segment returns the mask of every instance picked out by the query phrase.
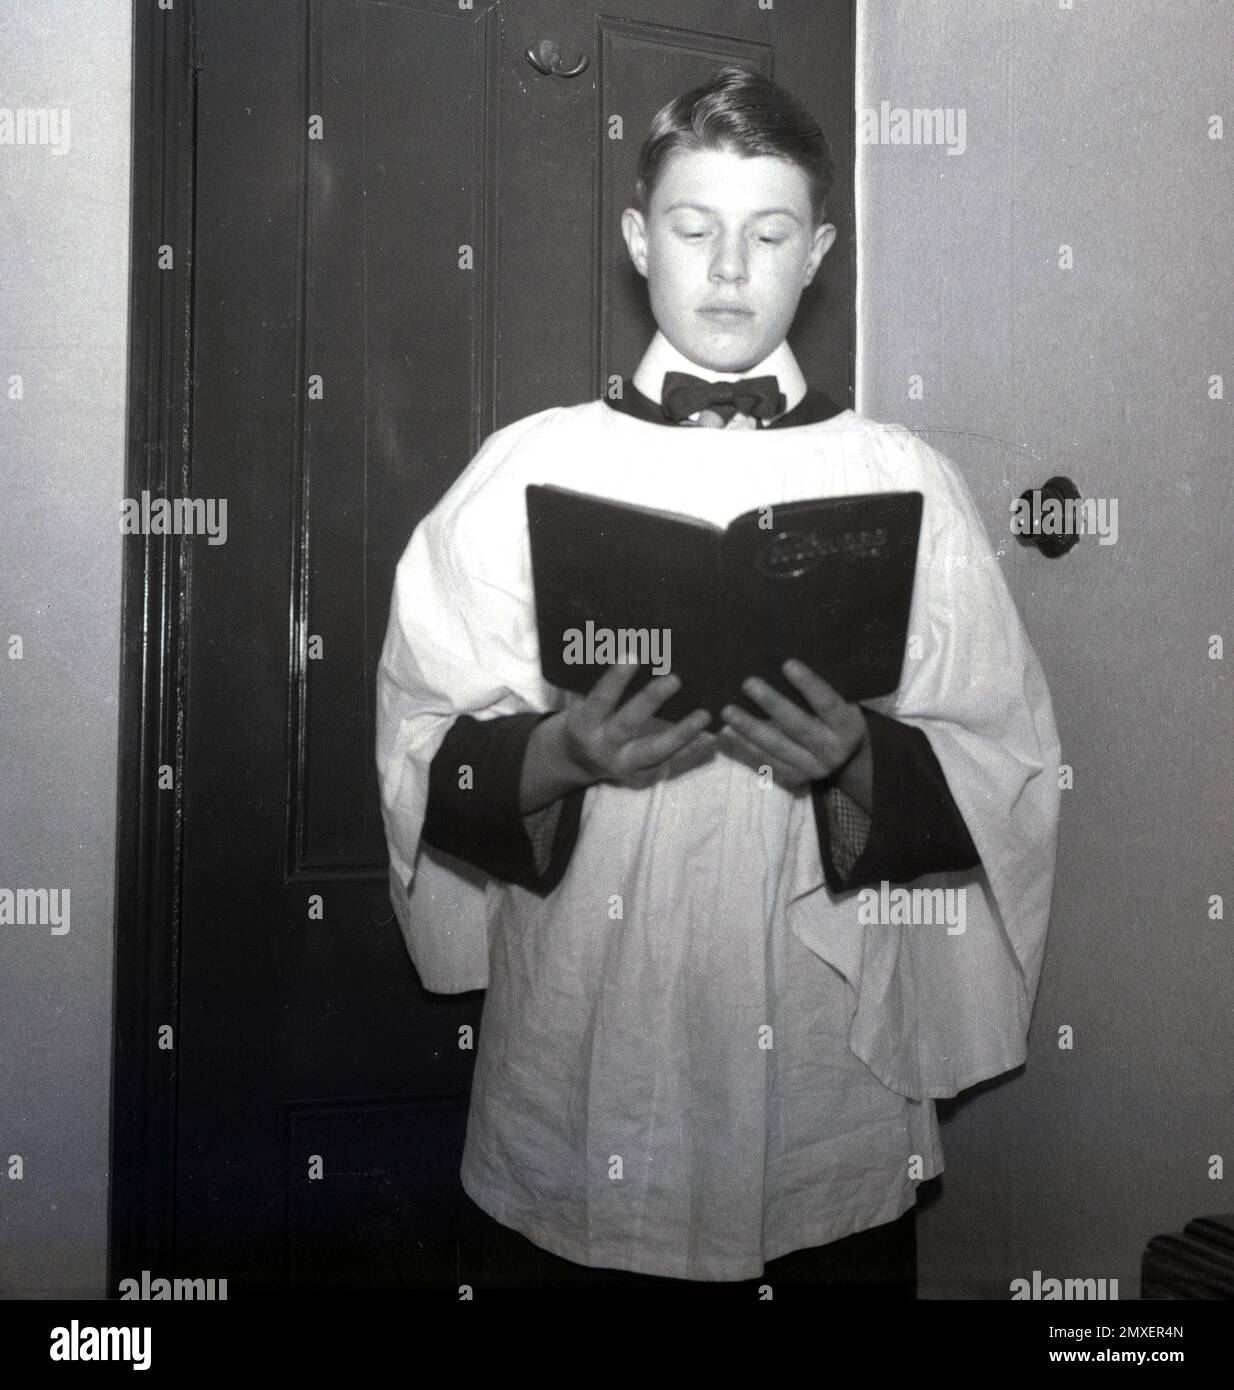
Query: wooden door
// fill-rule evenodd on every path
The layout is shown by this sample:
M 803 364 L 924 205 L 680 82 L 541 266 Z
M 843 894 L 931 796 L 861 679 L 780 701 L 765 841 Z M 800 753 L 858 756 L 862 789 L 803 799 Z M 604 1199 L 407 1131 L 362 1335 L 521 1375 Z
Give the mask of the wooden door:
M 191 493 L 228 502 L 226 544 L 191 548 L 183 590 L 183 807 L 175 1033 L 175 1274 L 229 1278 L 231 1290 L 453 1288 L 466 1279 L 453 1237 L 472 1053 L 458 1045 L 461 1026 L 479 1026 L 483 996 L 434 997 L 421 990 L 390 908 L 374 760 L 374 683 L 395 564 L 413 529 L 493 428 L 546 406 L 586 400 L 635 367 L 651 329 L 642 282 L 628 266 L 618 228 L 646 121 L 663 102 L 728 58 L 751 62 L 796 90 L 829 128 L 840 172 L 831 212 L 841 237 L 803 307 L 794 340 L 808 376 L 839 400 L 850 400 L 853 329 L 852 181 L 853 36 L 850 0 L 777 0 L 773 8 L 711 0 L 598 5 L 557 0 L 209 0 L 200 9 L 192 314 Z M 574 78 L 541 75 L 524 54 L 546 37 L 587 68 Z

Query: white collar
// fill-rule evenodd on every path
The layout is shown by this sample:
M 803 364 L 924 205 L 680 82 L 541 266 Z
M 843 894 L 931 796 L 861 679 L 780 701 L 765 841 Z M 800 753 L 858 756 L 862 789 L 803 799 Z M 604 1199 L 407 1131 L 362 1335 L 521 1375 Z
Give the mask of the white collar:
M 658 329 L 631 379 L 635 387 L 654 402 L 660 403 L 664 374 L 669 371 L 682 371 L 710 381 L 729 380 L 775 374 L 785 398 L 786 412 L 794 409 L 806 395 L 807 383 L 793 352 L 785 340 L 758 364 L 743 373 L 719 372 L 699 366 L 674 347 Z

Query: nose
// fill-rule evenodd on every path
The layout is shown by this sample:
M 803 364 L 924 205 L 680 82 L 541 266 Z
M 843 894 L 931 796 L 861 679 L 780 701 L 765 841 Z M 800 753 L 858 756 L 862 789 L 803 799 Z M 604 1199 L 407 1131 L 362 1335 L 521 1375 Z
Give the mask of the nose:
M 744 238 L 739 234 L 726 234 L 718 239 L 710 270 L 710 277 L 713 281 L 729 283 L 743 283 L 748 279 L 747 250 Z

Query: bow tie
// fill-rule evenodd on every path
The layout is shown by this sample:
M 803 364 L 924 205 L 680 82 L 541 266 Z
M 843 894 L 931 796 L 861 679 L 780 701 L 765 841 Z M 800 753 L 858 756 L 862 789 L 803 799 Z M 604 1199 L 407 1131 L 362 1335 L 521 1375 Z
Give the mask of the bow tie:
M 666 372 L 661 393 L 663 415 L 671 421 L 680 422 L 699 411 L 710 409 L 716 411 L 727 424 L 736 412 L 763 420 L 769 420 L 784 411 L 787 400 L 779 388 L 778 378 L 772 375 L 731 381 L 708 381 L 683 372 Z

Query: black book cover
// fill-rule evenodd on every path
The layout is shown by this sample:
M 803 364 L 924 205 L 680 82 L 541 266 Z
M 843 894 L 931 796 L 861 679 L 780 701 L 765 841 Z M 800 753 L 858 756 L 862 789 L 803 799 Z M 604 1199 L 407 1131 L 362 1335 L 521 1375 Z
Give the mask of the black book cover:
M 758 676 L 804 705 L 779 668 L 788 657 L 797 657 L 852 701 L 890 693 L 900 682 L 922 510 L 920 492 L 879 493 L 776 504 L 744 513 L 724 528 L 672 512 L 605 499 L 550 485 L 529 485 L 526 494 L 542 673 L 554 685 L 586 694 L 602 673 L 600 666 L 627 656 L 643 666 L 627 693 L 670 668 L 682 680 L 682 689 L 658 711 L 661 718 L 677 719 L 702 706 L 719 726 L 719 709 L 731 702 L 766 717 L 739 689 L 744 678 Z

